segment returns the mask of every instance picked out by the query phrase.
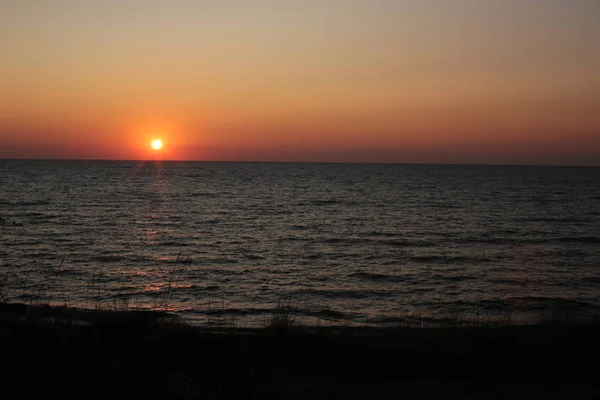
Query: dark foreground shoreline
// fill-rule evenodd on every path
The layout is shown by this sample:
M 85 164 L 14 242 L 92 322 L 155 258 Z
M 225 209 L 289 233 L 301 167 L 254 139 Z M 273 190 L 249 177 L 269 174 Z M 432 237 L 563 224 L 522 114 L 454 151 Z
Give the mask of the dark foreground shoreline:
M 600 398 L 597 363 L 600 358 L 600 323 L 553 321 L 530 326 L 407 328 L 327 328 L 291 326 L 283 318 L 262 329 L 223 329 L 210 331 L 187 325 L 167 314 L 151 312 L 100 312 L 0 303 L 0 341 L 2 348 L 2 390 L 12 398 L 104 398 L 143 399 L 207 398 L 212 399 L 420 399 L 443 398 L 479 399 L 577 399 Z

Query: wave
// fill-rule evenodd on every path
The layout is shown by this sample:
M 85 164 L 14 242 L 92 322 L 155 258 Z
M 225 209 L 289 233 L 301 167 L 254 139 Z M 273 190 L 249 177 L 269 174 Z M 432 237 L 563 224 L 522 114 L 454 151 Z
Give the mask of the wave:
M 469 243 L 500 244 L 541 244 L 561 242 L 597 243 L 600 243 L 600 237 L 594 236 L 575 236 L 571 237 L 551 237 L 543 238 L 539 237 L 531 238 L 511 238 L 507 237 L 503 238 L 498 237 L 492 238 L 482 238 L 474 237 L 462 238 L 460 242 Z
M 170 247 L 188 247 L 191 245 L 190 244 L 185 242 L 179 241 L 166 241 L 162 242 L 159 242 L 158 244 L 159 246 Z
M 585 222 L 585 220 L 581 218 L 577 217 L 536 217 L 532 218 L 527 218 L 521 219 L 521 221 L 530 222 L 544 222 L 555 223 L 553 222 L 562 223 L 576 223 Z
M 459 209 L 465 207 L 460 205 L 454 204 L 448 204 L 438 203 L 434 203 L 432 204 L 427 204 L 427 207 L 445 209 Z
M 584 282 L 594 284 L 600 284 L 600 277 L 594 276 L 590 276 L 586 277 L 581 277 L 580 279 Z
M 575 312 L 580 311 L 587 311 L 600 310 L 600 305 L 592 303 L 559 297 L 529 296 L 512 297 L 501 299 L 491 299 L 475 301 L 459 301 L 440 303 L 443 308 L 448 307 L 464 309 L 480 309 L 492 312 L 543 312 L 553 310 L 571 311 Z
M 433 280 L 436 281 L 444 281 L 457 282 L 473 280 L 477 280 L 478 278 L 472 276 L 460 275 L 451 275 L 435 274 L 428 278 Z
M 367 236 L 384 237 L 391 237 L 396 238 L 401 235 L 399 233 L 389 232 L 376 231 L 372 231 L 370 232 L 366 232 Z
M 329 244 L 354 245 L 377 246 L 402 247 L 430 247 L 436 245 L 432 242 L 419 239 L 413 240 L 389 240 L 355 237 L 342 238 L 342 237 L 319 238 L 298 236 L 298 237 L 289 236 L 277 239 L 280 241 L 286 242 L 287 241 L 294 241 L 314 243 L 316 244 L 320 243 Z
M 297 205 L 303 207 L 310 206 L 312 207 L 317 206 L 327 206 L 339 204 L 343 203 L 339 200 L 331 199 L 311 199 L 313 200 L 302 201 L 298 203 L 297 204 Z
M 55 218 L 60 217 L 60 215 L 54 214 L 50 214 L 42 212 L 28 211 L 30 212 L 27 212 L 17 213 L 13 216 L 17 218 L 22 218 L 24 217 L 29 218 L 33 217 L 33 218 L 46 220 Z
M 357 272 L 359 273 L 354 273 L 347 275 L 350 277 L 355 277 L 363 279 L 372 280 L 389 280 L 393 279 L 393 276 L 384 274 L 369 273 L 361 272 Z
M 89 258 L 93 261 L 106 262 L 110 262 L 123 261 L 125 258 L 122 256 L 108 255 L 94 255 Z
M 488 280 L 489 283 L 497 285 L 517 285 L 519 286 L 524 284 L 524 281 L 522 280 L 510 279 L 506 278 L 504 279 L 492 279 Z
M 197 192 L 187 195 L 190 197 L 214 197 L 218 196 L 218 194 L 213 192 Z
M 291 295 L 305 296 L 306 295 L 323 297 L 333 299 L 354 299 L 377 298 L 385 298 L 394 296 L 396 292 L 382 290 L 378 291 L 374 290 L 338 290 L 316 289 L 301 289 L 290 292 Z
M 461 263 L 484 263 L 493 261 L 490 257 L 467 256 L 451 256 L 429 255 L 419 255 L 417 256 L 410 256 L 409 260 L 416 262 L 422 263 L 422 262 L 442 264 Z
M 401 282 L 414 281 L 414 278 L 410 276 L 391 275 L 385 274 L 374 273 L 362 272 L 356 272 L 348 275 L 348 277 L 355 278 L 362 280 L 382 282 Z
M 563 237 L 557 238 L 554 240 L 561 242 L 567 242 L 567 243 L 571 242 L 578 243 L 600 243 L 600 237 L 594 236 L 583 236 L 579 237 Z
M 377 241 L 372 242 L 378 245 L 382 245 L 396 247 L 429 247 L 434 246 L 433 242 L 422 240 L 381 240 Z
M 0 205 L 15 206 L 31 206 L 50 205 L 52 201 L 47 200 L 29 201 L 16 201 L 4 200 L 0 200 Z
M 222 220 L 224 219 L 216 218 L 212 218 L 214 219 L 210 219 L 198 221 L 198 225 L 205 224 L 218 224 L 224 221 Z

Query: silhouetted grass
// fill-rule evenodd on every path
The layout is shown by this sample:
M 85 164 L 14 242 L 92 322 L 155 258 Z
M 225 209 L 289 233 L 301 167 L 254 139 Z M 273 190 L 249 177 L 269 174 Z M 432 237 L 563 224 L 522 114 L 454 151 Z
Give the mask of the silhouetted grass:
M 25 304 L 10 304 L 5 289 L 6 279 L 0 280 L 0 340 L 2 344 L 3 390 L 27 398 L 59 394 L 61 398 L 203 398 L 216 399 L 309 398 L 314 399 L 353 398 L 591 398 L 600 395 L 594 370 L 587 367 L 588 361 L 600 357 L 600 316 L 555 308 L 532 316 L 529 320 L 518 319 L 510 313 L 491 316 L 479 313 L 476 309 L 461 312 L 443 319 L 431 319 L 419 311 L 400 320 L 363 327 L 322 327 L 317 320 L 308 320 L 311 309 L 290 299 L 281 300 L 267 315 L 261 329 L 239 328 L 227 314 L 225 285 L 201 302 L 196 292 L 196 308 L 204 312 L 205 324 L 192 326 L 173 314 L 167 313 L 184 271 L 177 258 L 175 267 L 170 269 L 166 286 L 155 300 L 153 311 L 137 311 L 122 287 L 109 303 L 101 300 L 108 297 L 95 274 L 87 285 L 87 296 L 84 309 L 68 307 L 71 302 L 65 293 L 52 303 L 47 291 L 60 286 L 64 262 L 48 267 L 51 273 L 47 282 L 30 280 L 35 266 L 24 272 L 22 290 L 37 294 Z
M 304 320 L 301 314 L 303 310 L 303 306 L 289 299 L 281 300 L 277 305 L 268 315 L 264 327 L 272 331 L 277 331 L 278 333 L 282 333 L 288 331 L 293 328 L 297 328 L 304 325 Z
M 361 398 L 593 398 L 600 394 L 595 369 L 590 369 L 586 360 L 596 360 L 600 355 L 600 325 L 599 321 L 549 320 L 526 326 L 495 326 L 453 325 L 431 327 L 397 326 L 385 328 L 337 328 L 313 327 L 306 329 L 292 315 L 302 315 L 303 308 L 288 301 L 282 301 L 265 327 L 258 329 L 224 329 L 219 333 L 188 325 L 170 314 L 158 312 L 88 310 L 18 304 L 0 304 L 0 341 L 3 345 L 3 391 L 10 394 L 14 389 L 23 399 L 59 393 L 61 398 L 218 398 L 222 399 L 265 398 L 357 399 Z

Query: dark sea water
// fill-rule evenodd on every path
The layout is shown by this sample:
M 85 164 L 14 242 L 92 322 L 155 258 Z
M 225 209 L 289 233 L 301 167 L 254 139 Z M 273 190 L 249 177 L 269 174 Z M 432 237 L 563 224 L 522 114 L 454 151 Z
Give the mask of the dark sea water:
M 200 322 L 223 311 L 241 324 L 262 323 L 268 310 L 285 300 L 301 304 L 307 318 L 330 324 L 387 323 L 411 317 L 439 319 L 465 312 L 492 318 L 510 313 L 522 315 L 556 309 L 595 310 L 600 306 L 600 168 L 268 163 L 192 163 L 0 160 L 0 266 L 1 296 L 17 302 L 47 302 L 82 307 L 124 307 L 168 309 Z

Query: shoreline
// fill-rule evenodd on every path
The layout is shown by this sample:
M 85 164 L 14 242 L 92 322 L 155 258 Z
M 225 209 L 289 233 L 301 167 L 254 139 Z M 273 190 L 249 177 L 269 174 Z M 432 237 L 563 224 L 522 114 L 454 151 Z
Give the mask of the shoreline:
M 404 327 L 390 328 L 335 328 L 295 325 L 283 317 L 271 320 L 271 325 L 253 329 L 224 327 L 214 330 L 191 326 L 165 313 L 69 310 L 64 308 L 1 303 L 0 308 L 0 340 L 6 346 L 3 359 L 11 367 L 4 377 L 9 387 L 23 381 L 45 382 L 53 388 L 60 382 L 61 392 L 67 396 L 93 388 L 91 396 L 126 398 L 216 398 L 228 399 L 249 398 L 431 398 L 457 396 L 464 398 L 563 398 L 566 389 L 570 398 L 590 398 L 600 393 L 595 371 L 588 368 L 588 362 L 600 356 L 600 320 L 588 323 L 556 321 L 524 326 L 454 326 L 431 328 Z M 48 385 L 21 386 L 20 393 L 25 397 L 47 390 Z

